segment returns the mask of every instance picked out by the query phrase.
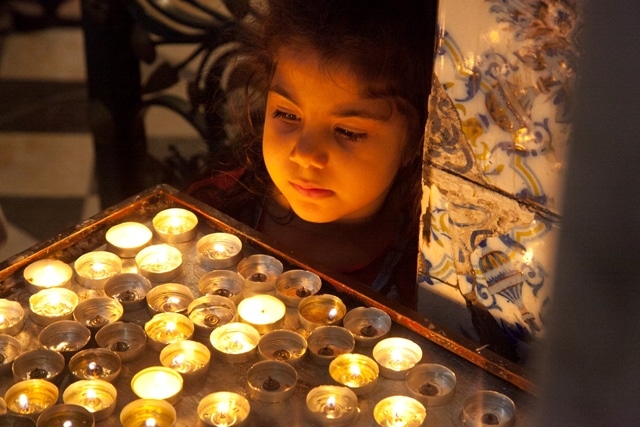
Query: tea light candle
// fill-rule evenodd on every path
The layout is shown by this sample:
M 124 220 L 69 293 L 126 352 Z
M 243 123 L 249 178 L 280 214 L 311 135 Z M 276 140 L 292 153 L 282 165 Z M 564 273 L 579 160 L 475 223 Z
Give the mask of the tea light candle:
M 158 244 L 145 247 L 135 256 L 136 265 L 139 273 L 153 282 L 168 282 L 174 279 L 180 275 L 182 271 L 182 253 L 176 248 L 167 244 Z
M 442 365 L 426 363 L 417 365 L 408 372 L 406 376 L 406 383 L 411 396 L 426 406 L 434 406 L 446 404 L 452 400 L 457 381 L 454 372 Z
M 222 232 L 209 234 L 199 239 L 196 245 L 197 260 L 202 267 L 209 270 L 222 269 L 233 267 L 239 262 L 242 257 L 242 243 L 239 238 L 231 234 Z
M 104 289 L 106 295 L 120 302 L 125 311 L 134 311 L 143 307 L 146 300 L 147 293 L 151 290 L 152 286 L 148 279 L 141 275 L 133 273 L 121 273 L 112 277 L 105 282 Z
M 66 362 L 62 354 L 53 350 L 40 348 L 24 352 L 16 357 L 12 366 L 13 378 L 14 382 L 17 382 L 29 379 L 41 379 L 53 382 L 58 383 L 60 379 L 60 375 L 66 366 Z
M 164 312 L 169 312 L 186 314 L 190 303 L 194 300 L 194 296 L 190 288 L 184 285 L 176 283 L 165 283 L 167 284 L 158 285 L 152 288 L 147 294 L 147 304 L 149 313 L 152 315 Z
M 237 309 L 233 301 L 225 297 L 214 295 L 206 295 L 196 299 L 189 304 L 187 311 L 189 319 L 194 323 L 196 336 L 208 340 L 213 329 L 225 324 L 236 321 Z
M 144 329 L 149 339 L 151 348 L 157 351 L 161 351 L 166 345 L 176 342 L 186 340 L 191 338 L 194 332 L 194 324 L 189 318 L 180 314 L 167 312 L 154 315 L 145 325 Z
M 283 264 L 277 259 L 269 255 L 261 254 L 254 254 L 241 260 L 238 264 L 237 269 L 238 273 L 243 277 L 244 283 L 245 295 L 249 295 L 272 292 L 274 291 L 276 278 L 283 272 Z
M 122 362 L 127 362 L 135 359 L 143 353 L 146 347 L 146 333 L 142 327 L 132 322 L 122 322 L 118 321 L 101 328 L 95 335 L 95 340 L 99 347 L 110 349 L 118 354 Z
M 379 373 L 379 368 L 376 362 L 372 359 L 360 354 L 350 353 L 337 356 L 329 365 L 329 372 L 331 377 L 340 384 L 351 388 L 359 397 L 376 390 Z
M 296 370 L 290 365 L 284 362 L 272 360 L 267 360 L 258 362 L 251 366 L 247 372 L 247 388 L 249 396 L 255 400 L 268 403 L 276 403 L 285 401 L 294 393 L 298 378 Z
M 79 300 L 77 294 L 70 289 L 62 288 L 52 288 L 41 290 L 30 296 L 29 300 L 30 310 L 30 316 L 35 323 L 45 326 L 59 320 L 70 320 L 73 316 L 73 312 L 77 305 Z
M 174 244 L 186 242 L 194 238 L 196 234 L 197 230 L 198 219 L 196 215 L 186 209 L 178 208 L 170 208 L 162 211 L 155 215 L 152 221 L 153 227 L 159 239 L 164 242 Z
M 112 252 L 102 251 L 92 251 L 80 256 L 74 263 L 74 268 L 78 283 L 83 286 L 90 289 L 102 289 L 106 280 L 121 272 L 122 266 L 122 262 L 120 258 Z
M 345 427 L 353 425 L 359 415 L 358 400 L 356 394 L 349 388 L 342 386 L 322 385 L 314 388 L 309 391 L 306 397 L 306 407 L 308 416 L 317 424 L 324 427 Z
M 341 325 L 342 320 L 347 310 L 343 302 L 337 296 L 326 294 L 316 295 L 303 298 L 300 302 L 298 308 L 298 314 L 300 325 L 305 329 L 310 331 L 320 326 L 333 325 Z
M 63 403 L 78 405 L 83 407 L 93 414 L 96 422 L 102 421 L 110 416 L 114 412 L 117 396 L 117 390 L 112 384 L 106 381 L 98 379 L 92 379 L 88 380 L 81 380 L 71 383 L 65 390 L 63 394 Z
M 354 334 L 357 343 L 364 346 L 370 346 L 374 345 L 387 334 L 390 330 L 392 323 L 390 316 L 381 309 L 374 307 L 356 307 L 346 313 L 343 319 L 343 325 Z
M 83 324 L 94 332 L 108 324 L 118 321 L 122 316 L 124 312 L 124 308 L 120 302 L 114 299 L 107 297 L 94 297 L 79 302 L 73 313 L 73 317 L 79 322 Z
M 123 427 L 173 427 L 177 418 L 177 414 L 175 408 L 169 403 L 163 400 L 153 399 L 137 399 L 125 405 L 120 414 L 120 421 Z
M 59 393 L 57 386 L 48 381 L 40 379 L 31 379 L 18 382 L 10 387 L 5 394 L 5 400 L 8 410 L 14 413 L 22 415 L 36 416 L 49 407 L 53 406 L 57 401 Z
M 256 295 L 243 299 L 238 306 L 238 312 L 240 320 L 253 326 L 261 335 L 272 330 L 279 329 L 284 323 L 284 319 L 286 312 L 286 306 L 281 300 L 271 295 L 266 294 L 264 295 Z
M 107 242 L 107 250 L 110 251 L 123 258 L 133 258 L 143 248 L 147 246 L 151 241 L 153 234 L 151 230 L 143 224 L 136 222 L 124 222 L 111 227 L 106 233 L 105 238 Z
M 259 332 L 252 326 L 248 324 L 235 322 L 220 326 L 211 333 L 210 340 L 214 351 L 217 356 L 223 360 L 232 363 L 238 363 L 250 360 L 254 356 L 260 337 Z
M 95 419 L 92 413 L 85 408 L 81 406 L 73 404 L 58 404 L 44 410 L 38 418 L 36 427 L 72 427 L 76 426 L 87 427 L 95 427 Z
M 379 364 L 381 376 L 391 379 L 405 379 L 407 371 L 415 366 L 422 359 L 422 350 L 419 345 L 409 339 L 398 337 L 382 339 L 373 349 L 372 355 L 374 359 Z
M 328 365 L 333 359 L 341 354 L 351 353 L 355 346 L 355 339 L 352 333 L 343 327 L 335 326 L 323 326 L 315 329 L 310 333 L 307 339 L 309 351 L 310 355 L 315 362 L 324 365 Z
M 0 375 L 10 372 L 14 361 L 21 353 L 22 349 L 22 344 L 15 338 L 13 336 L 0 334 Z
M 72 320 L 61 320 L 46 326 L 41 332 L 38 337 L 39 342 L 44 348 L 62 353 L 65 357 L 69 358 L 78 351 L 87 345 L 91 337 L 91 330 L 79 322 Z
M 143 369 L 134 375 L 131 381 L 131 387 L 136 396 L 143 399 L 151 399 L 164 400 L 173 405 L 179 401 L 182 395 L 183 379 L 180 373 L 170 368 L 159 366 L 152 366 Z
M 486 427 L 490 426 L 509 427 L 514 424 L 516 411 L 515 405 L 511 399 L 505 395 L 491 390 L 480 390 L 471 395 L 465 402 L 463 406 L 461 417 L 463 424 L 468 427 Z
M 374 408 L 374 418 L 380 427 L 421 427 L 426 417 L 426 411 L 423 405 L 415 399 L 405 396 L 397 395 L 399 396 L 390 396 L 379 401 Z
M 100 348 L 93 348 L 80 351 L 71 358 L 68 365 L 70 371 L 76 379 L 100 379 L 108 382 L 112 382 L 117 378 L 120 373 L 122 364 L 120 357 L 114 352 L 108 349 Z
M 67 264 L 62 261 L 53 259 L 44 259 L 33 262 L 26 267 L 23 274 L 29 290 L 33 293 L 43 289 L 58 287 L 68 287 L 73 274 L 73 269 Z
M 294 331 L 282 329 L 268 332 L 261 337 L 258 346 L 258 353 L 262 359 L 283 361 L 291 364 L 295 364 L 301 360 L 306 353 L 308 347 L 307 340 L 301 335 Z
M 243 299 L 244 279 L 239 273 L 226 270 L 214 270 L 203 275 L 198 282 L 198 288 L 202 295 L 214 295 L 228 298 L 233 301 L 236 305 Z
M 0 334 L 15 335 L 24 327 L 24 310 L 21 305 L 21 304 L 15 301 L 4 299 L 0 299 Z
M 239 394 L 231 392 L 216 392 L 208 395 L 203 398 L 198 405 L 197 411 L 200 421 L 209 426 L 224 427 L 230 427 L 239 425 L 246 420 L 250 412 L 250 405 L 248 400 Z
M 163 366 L 168 367 L 175 370 L 181 374 L 185 382 L 195 381 L 207 375 L 210 364 L 210 351 L 206 346 L 198 342 L 189 340 L 184 340 L 167 345 L 160 353 L 160 361 Z
M 316 294 L 321 288 L 322 283 L 320 277 L 314 273 L 305 270 L 295 269 L 284 272 L 277 277 L 275 285 L 275 290 L 276 296 L 282 300 L 288 307 L 297 307 L 303 298 Z

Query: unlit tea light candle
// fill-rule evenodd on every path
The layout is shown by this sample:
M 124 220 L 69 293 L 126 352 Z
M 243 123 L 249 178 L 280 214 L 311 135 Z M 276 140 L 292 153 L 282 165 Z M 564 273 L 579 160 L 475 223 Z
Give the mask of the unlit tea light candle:
M 182 253 L 176 248 L 167 244 L 158 244 L 149 246 L 140 251 L 135 258 L 137 268 L 139 273 L 153 282 L 167 282 L 173 280 L 181 274 L 182 270 Z
M 135 222 L 125 222 L 111 227 L 107 232 L 105 236 L 107 243 L 107 250 L 112 252 L 121 257 L 126 258 L 133 258 L 143 248 L 150 244 L 153 234 L 151 230 L 143 224 Z
M 261 335 L 265 333 L 279 328 L 283 325 L 286 312 L 286 306 L 280 299 L 270 295 L 266 294 L 264 295 L 256 295 L 243 299 L 238 305 L 237 311 L 242 321 L 253 326 Z
M 178 208 L 170 208 L 162 211 L 155 215 L 152 221 L 153 227 L 157 235 L 163 242 L 175 244 L 189 241 L 195 237 L 197 230 L 198 219 L 196 215 L 186 209 Z
M 45 259 L 34 262 L 26 267 L 23 274 L 28 286 L 32 292 L 36 292 L 42 289 L 58 287 L 67 287 L 73 275 L 73 269 L 67 264 L 59 260 L 51 259 Z

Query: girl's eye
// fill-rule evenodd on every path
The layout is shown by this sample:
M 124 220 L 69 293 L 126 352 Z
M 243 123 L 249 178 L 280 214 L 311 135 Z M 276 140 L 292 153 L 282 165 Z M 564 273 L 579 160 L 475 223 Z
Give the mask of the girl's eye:
M 298 116 L 292 113 L 285 112 L 280 110 L 275 110 L 274 114 L 273 112 L 273 117 L 277 119 L 281 119 L 288 122 L 298 122 L 299 120 Z
M 360 133 L 354 132 L 341 128 L 336 128 L 336 133 L 341 137 L 350 141 L 360 141 L 365 139 L 366 137 L 366 133 Z

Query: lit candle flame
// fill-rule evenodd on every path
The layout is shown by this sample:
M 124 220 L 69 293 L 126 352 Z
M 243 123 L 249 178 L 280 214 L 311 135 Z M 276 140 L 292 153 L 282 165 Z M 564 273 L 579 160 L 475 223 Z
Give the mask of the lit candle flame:
M 0 315 L 0 326 L 4 326 L 5 322 L 5 316 L 1 314 Z
M 185 356 L 182 354 L 178 354 L 180 355 L 175 356 L 172 361 L 172 367 L 177 368 L 182 366 L 185 360 Z
M 351 379 L 356 380 L 360 378 L 361 376 L 361 372 L 360 368 L 357 364 L 353 364 L 349 366 L 349 371 Z
M 152 417 L 149 417 L 145 422 L 145 427 L 155 427 L 157 424 L 156 420 Z
M 175 331 L 176 327 L 176 323 L 174 322 L 168 322 L 166 326 L 166 329 L 167 333 L 172 333 Z
M 18 400 L 18 405 L 20 410 L 24 412 L 30 411 L 29 410 L 29 400 L 26 394 L 23 393 L 19 395 Z

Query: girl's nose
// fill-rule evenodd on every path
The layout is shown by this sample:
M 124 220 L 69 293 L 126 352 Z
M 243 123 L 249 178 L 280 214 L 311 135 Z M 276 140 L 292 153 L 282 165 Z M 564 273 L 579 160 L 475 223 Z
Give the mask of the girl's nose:
M 323 168 L 327 164 L 329 156 L 322 139 L 319 135 L 309 132 L 302 132 L 297 139 L 292 148 L 289 159 L 305 168 Z

